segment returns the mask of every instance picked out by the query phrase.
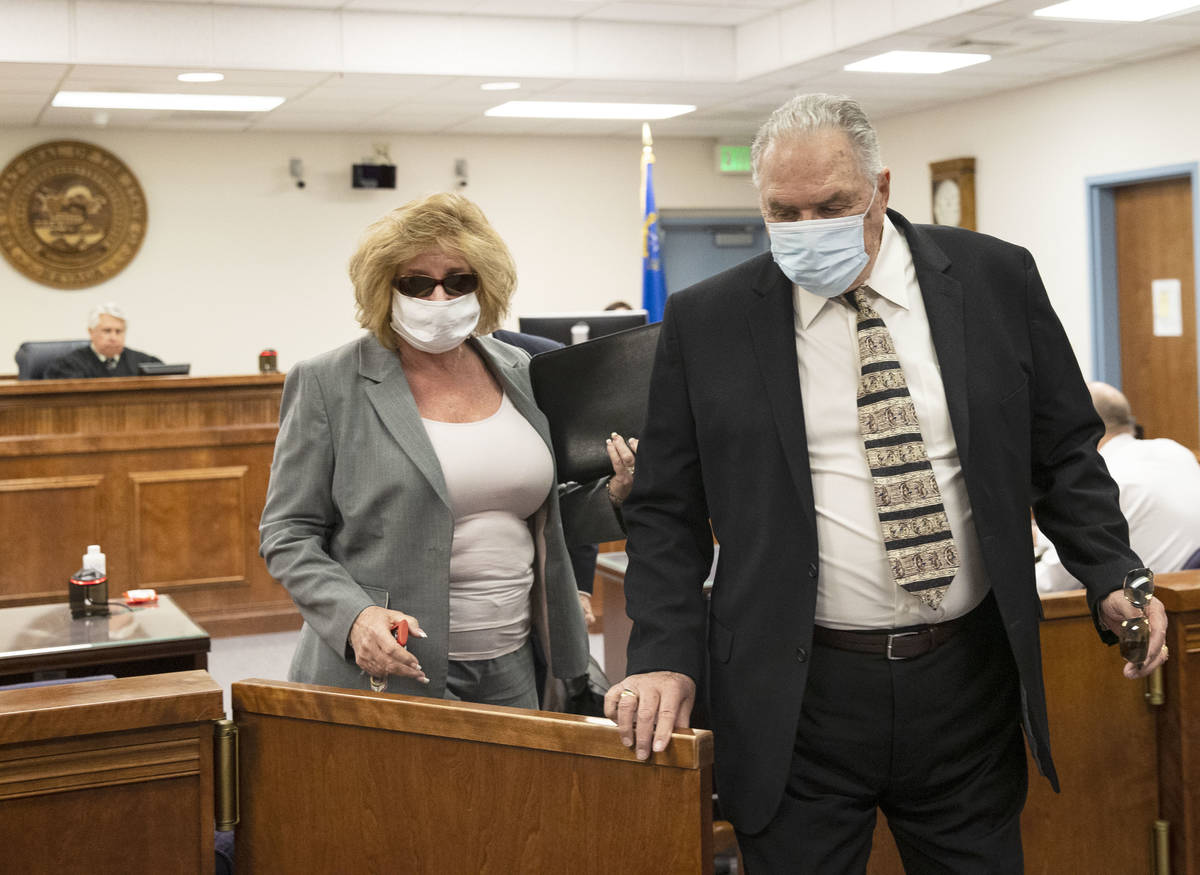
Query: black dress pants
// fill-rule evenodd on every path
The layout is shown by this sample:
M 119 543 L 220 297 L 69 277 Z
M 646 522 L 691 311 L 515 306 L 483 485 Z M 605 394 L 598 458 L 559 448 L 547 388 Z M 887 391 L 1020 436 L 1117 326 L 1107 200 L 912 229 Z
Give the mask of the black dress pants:
M 762 833 L 737 835 L 749 875 L 836 875 L 865 872 L 878 808 L 885 814 L 909 875 L 932 873 L 1007 875 L 1024 871 L 1019 825 L 1028 781 L 1020 718 L 1019 682 L 993 597 L 989 595 L 958 634 L 930 653 L 902 662 L 815 644 L 788 783 L 778 812 Z

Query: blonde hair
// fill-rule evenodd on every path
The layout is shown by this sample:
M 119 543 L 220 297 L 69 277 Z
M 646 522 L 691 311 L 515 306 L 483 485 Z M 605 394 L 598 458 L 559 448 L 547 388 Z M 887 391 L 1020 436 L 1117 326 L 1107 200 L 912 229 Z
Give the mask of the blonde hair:
M 454 193 L 439 193 L 404 204 L 369 226 L 349 265 L 349 274 L 355 289 L 357 319 L 362 327 L 372 332 L 385 348 L 396 349 L 397 339 L 391 325 L 393 293 L 392 281 L 399 271 L 421 254 L 433 250 L 460 254 L 479 277 L 479 287 L 476 293 L 481 312 L 475 334 L 488 334 L 501 326 L 516 285 L 516 269 L 509 249 L 478 206 L 464 196 Z

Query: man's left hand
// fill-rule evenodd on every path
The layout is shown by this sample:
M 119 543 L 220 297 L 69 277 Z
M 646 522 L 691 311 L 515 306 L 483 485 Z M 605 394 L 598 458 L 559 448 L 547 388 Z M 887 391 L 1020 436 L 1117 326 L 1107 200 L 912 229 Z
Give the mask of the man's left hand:
M 1165 608 L 1157 598 L 1151 598 L 1146 607 L 1144 613 L 1149 622 L 1150 636 L 1146 662 L 1139 668 L 1135 664 L 1126 662 L 1123 671 L 1126 678 L 1135 679 L 1147 676 L 1166 661 L 1169 655 L 1165 642 L 1168 622 Z M 1142 616 L 1142 612 L 1125 598 L 1122 590 L 1115 590 L 1106 596 L 1100 603 L 1099 612 L 1102 624 L 1119 637 L 1121 633 L 1120 625 L 1123 620 Z

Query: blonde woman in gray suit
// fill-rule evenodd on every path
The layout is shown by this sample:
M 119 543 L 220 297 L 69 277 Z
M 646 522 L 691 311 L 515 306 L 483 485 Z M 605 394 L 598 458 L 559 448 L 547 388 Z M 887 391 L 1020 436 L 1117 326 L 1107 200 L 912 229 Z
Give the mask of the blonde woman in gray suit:
M 305 620 L 288 675 L 291 680 L 350 688 L 383 687 L 394 692 L 534 708 L 539 702 L 532 650 L 535 637 L 552 676 L 569 680 L 587 673 L 588 649 L 583 615 L 563 538 L 548 424 L 532 399 L 526 353 L 485 335 L 499 327 L 516 284 L 515 267 L 507 247 L 475 204 L 458 194 L 439 194 L 402 206 L 371 226 L 350 264 L 360 324 L 369 332 L 354 342 L 297 365 L 286 378 L 271 478 L 260 528 L 260 550 L 272 575 L 286 587 Z M 608 489 L 618 502 L 630 489 L 634 456 L 618 437 L 608 445 L 615 472 Z M 395 641 L 391 629 L 403 619 L 411 630 L 406 647 Z

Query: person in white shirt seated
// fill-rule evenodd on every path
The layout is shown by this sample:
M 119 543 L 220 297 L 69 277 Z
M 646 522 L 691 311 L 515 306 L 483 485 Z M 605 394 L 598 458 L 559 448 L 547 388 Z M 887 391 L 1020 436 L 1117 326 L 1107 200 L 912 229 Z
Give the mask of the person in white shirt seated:
M 1095 407 L 1105 426 L 1105 432 L 1099 443 L 1099 451 L 1120 490 L 1120 506 L 1129 524 L 1131 546 L 1149 567 L 1160 573 L 1177 571 L 1200 546 L 1200 464 L 1191 450 L 1170 439 L 1138 440 L 1134 435 L 1135 420 L 1128 400 L 1119 390 L 1104 382 L 1091 382 L 1088 386 Z M 1039 533 L 1034 548 L 1042 553 L 1036 564 L 1038 590 L 1043 593 L 1073 589 L 1082 586 L 1063 567 L 1053 546 Z

